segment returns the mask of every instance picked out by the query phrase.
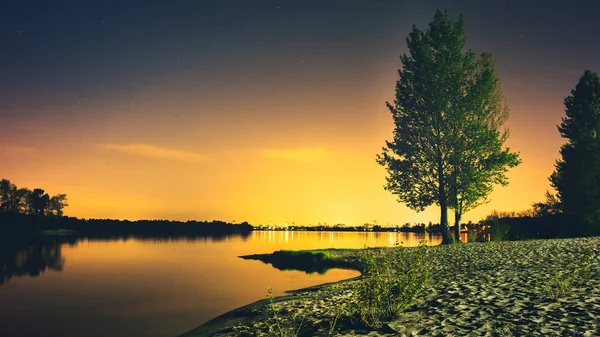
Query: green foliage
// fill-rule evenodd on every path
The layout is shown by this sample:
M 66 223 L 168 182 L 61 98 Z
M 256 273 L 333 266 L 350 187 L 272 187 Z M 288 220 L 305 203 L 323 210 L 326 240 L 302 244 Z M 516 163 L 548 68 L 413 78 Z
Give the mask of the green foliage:
M 562 137 L 568 140 L 560 149 L 561 159 L 556 162 L 554 171 L 550 177 L 551 184 L 557 191 L 565 212 L 581 215 L 587 220 L 595 224 L 600 224 L 600 79 L 596 73 L 586 70 L 571 93 L 565 100 L 565 110 L 566 114 L 558 128 Z
M 556 300 L 561 297 L 567 295 L 575 288 L 585 285 L 589 280 L 591 276 L 591 268 L 595 258 L 595 252 L 590 248 L 586 248 L 580 256 L 580 259 L 574 263 L 572 263 L 566 271 L 559 271 L 542 280 L 541 287 L 544 295 L 552 300 Z
M 500 222 L 497 218 L 492 225 L 490 229 L 490 241 L 507 241 L 509 238 L 510 225 L 508 223 Z
M 385 322 L 391 320 L 399 314 L 416 298 L 425 290 L 431 280 L 431 267 L 427 258 L 429 249 L 423 240 L 420 245 L 414 248 L 374 249 L 365 247 L 361 253 L 361 261 L 363 265 L 364 279 L 355 286 L 354 293 L 358 303 L 357 311 L 364 323 L 370 327 L 378 329 L 382 327 Z
M 482 54 L 479 58 L 471 51 L 462 52 L 466 42 L 463 18 L 453 21 L 446 12 L 437 11 L 428 29 L 424 31 L 414 28 L 407 40 L 409 53 L 400 57 L 403 67 L 399 72 L 394 103 L 387 105 L 393 116 L 395 125 L 393 142 L 388 141 L 377 159 L 378 163 L 386 168 L 388 174 L 385 189 L 398 196 L 398 200 L 418 212 L 435 203 L 441 207 L 441 224 L 444 236 L 443 243 L 450 243 L 450 238 L 447 217 L 447 206 L 453 207 L 459 215 L 483 202 L 492 189 L 493 184 L 507 184 L 506 171 L 519 163 L 518 155 L 502 147 L 509 133 L 501 129 L 508 116 L 508 110 L 501 95 L 493 58 L 488 54 Z
M 269 333 L 271 336 L 284 337 L 293 337 L 298 336 L 304 320 L 303 317 L 298 323 L 298 318 L 295 314 L 291 316 L 275 304 L 274 300 L 274 296 L 271 288 L 268 288 L 267 296 L 269 299 L 268 309 L 270 313 L 269 322 Z

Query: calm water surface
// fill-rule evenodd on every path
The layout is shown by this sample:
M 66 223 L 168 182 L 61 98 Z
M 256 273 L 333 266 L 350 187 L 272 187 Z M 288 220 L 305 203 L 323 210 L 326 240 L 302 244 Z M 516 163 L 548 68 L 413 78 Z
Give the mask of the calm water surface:
M 281 249 L 360 248 L 364 246 L 392 246 L 398 238 L 407 246 L 417 245 L 420 237 L 412 233 L 302 232 L 265 232 L 257 231 L 245 236 L 234 235 L 220 238 L 171 239 L 155 240 L 139 239 L 117 240 L 85 240 L 69 243 L 59 243 L 50 241 L 22 246 L 17 249 L 0 249 L 0 336 L 175 336 L 198 326 L 211 318 L 243 305 L 265 298 L 268 287 L 272 287 L 276 295 L 283 295 L 285 291 L 355 277 L 358 271 L 334 269 L 322 274 L 309 274 L 299 271 L 281 271 L 261 262 L 239 259 L 240 255 L 271 252 Z M 430 243 L 437 244 L 442 240 L 437 236 L 429 236 Z

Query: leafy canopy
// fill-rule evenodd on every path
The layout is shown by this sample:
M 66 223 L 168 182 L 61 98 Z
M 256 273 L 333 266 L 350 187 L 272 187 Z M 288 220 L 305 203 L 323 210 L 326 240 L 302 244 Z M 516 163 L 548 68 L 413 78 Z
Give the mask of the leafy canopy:
M 491 55 L 483 53 L 478 57 L 471 51 L 462 52 L 465 46 L 465 33 L 463 17 L 453 21 L 446 12 L 437 11 L 427 30 L 423 31 L 414 27 L 407 40 L 408 52 L 400 57 L 404 67 L 398 71 L 400 79 L 396 83 L 396 96 L 393 104 L 387 103 L 395 124 L 393 141 L 387 141 L 382 153 L 377 158 L 378 163 L 385 167 L 388 173 L 385 189 L 398 196 L 398 200 L 418 212 L 433 204 L 441 206 L 443 224 L 447 205 L 461 212 L 475 207 L 485 199 L 493 189 L 493 184 L 505 185 L 508 181 L 505 174 L 508 168 L 520 164 L 519 155 L 502 146 L 508 137 L 508 130 L 502 128 L 508 117 L 509 112 L 500 91 L 500 82 L 496 73 L 494 60 Z

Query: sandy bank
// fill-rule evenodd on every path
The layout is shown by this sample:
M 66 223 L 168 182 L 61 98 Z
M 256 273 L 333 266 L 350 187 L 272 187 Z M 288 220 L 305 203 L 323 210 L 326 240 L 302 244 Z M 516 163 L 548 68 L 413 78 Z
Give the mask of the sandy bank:
M 430 247 L 429 256 L 433 263 L 434 281 L 426 293 L 397 318 L 381 330 L 375 331 L 359 324 L 348 315 L 356 305 L 352 290 L 355 282 L 362 282 L 360 278 L 305 289 L 275 300 L 274 306 L 287 318 L 296 317 L 296 325 L 301 322 L 306 335 L 313 335 L 328 332 L 331 322 L 335 321 L 336 336 L 510 336 L 600 336 L 600 263 L 598 258 L 600 251 L 600 237 L 589 238 L 480 243 Z M 220 316 L 181 336 L 267 336 L 269 318 L 268 301 L 262 300 Z M 570 288 L 555 300 L 548 294 L 548 286 L 559 280 L 566 280 L 574 268 L 589 257 L 589 251 L 594 253 L 589 270 L 590 278 L 584 285 Z M 346 264 L 356 264 L 358 260 L 358 250 L 329 250 L 329 256 Z M 412 248 L 390 248 L 394 250 Z

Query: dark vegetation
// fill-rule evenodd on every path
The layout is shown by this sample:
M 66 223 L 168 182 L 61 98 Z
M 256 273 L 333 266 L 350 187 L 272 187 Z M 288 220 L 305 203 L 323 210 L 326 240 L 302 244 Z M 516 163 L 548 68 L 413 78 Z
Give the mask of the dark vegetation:
M 280 270 L 296 270 L 303 271 L 308 274 L 316 273 L 323 274 L 329 269 L 338 268 L 344 268 L 353 269 L 357 267 L 353 264 L 351 264 L 344 261 L 331 259 L 325 252 L 319 251 L 296 251 L 282 250 L 269 254 L 258 254 L 243 256 L 240 257 L 247 260 L 258 260 L 271 265 Z
M 4 179 L 0 181 L 0 242 L 10 239 L 34 236 L 46 232 L 46 233 L 96 238 L 106 237 L 125 237 L 129 236 L 148 237 L 214 235 L 223 235 L 229 233 L 247 233 L 254 228 L 246 222 L 235 224 L 219 221 L 191 221 L 143 220 L 134 221 L 105 219 L 81 219 L 64 216 L 63 209 L 68 206 L 66 194 L 59 194 L 51 197 L 43 190 L 38 188 L 31 190 L 24 188 L 19 188 L 8 180 Z
M 252 226 L 246 222 L 239 224 L 233 224 L 220 221 L 193 221 L 141 220 L 135 221 L 103 219 L 80 219 L 72 217 L 56 217 L 9 213 L 0 214 L 0 235 L 34 235 L 43 231 L 64 230 L 73 231 L 72 235 L 88 237 L 124 237 L 128 236 L 145 237 L 180 236 L 207 235 L 215 235 L 240 232 L 248 232 L 252 230 Z

